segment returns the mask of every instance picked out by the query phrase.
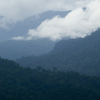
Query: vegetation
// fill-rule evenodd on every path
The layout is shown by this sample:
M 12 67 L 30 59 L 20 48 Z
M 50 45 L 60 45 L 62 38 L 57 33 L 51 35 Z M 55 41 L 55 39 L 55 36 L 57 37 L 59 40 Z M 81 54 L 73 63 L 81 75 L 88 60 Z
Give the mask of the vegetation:
M 50 70 L 46 70 L 42 68 L 40 67 L 42 66 L 37 66 L 37 68 L 33 69 L 20 67 L 20 66 L 13 61 L 11 61 L 6 59 L 0 58 L 0 100 L 100 100 L 100 77 L 93 77 L 82 75 L 78 73 L 74 72 L 70 72 L 66 71 L 66 72 L 58 70 L 58 69 L 54 67 L 52 71 Z
M 75 39 L 63 40 L 57 43 L 53 51 L 48 54 L 47 54 L 40 56 L 36 57 L 34 56 L 22 57 L 22 58 L 17 60 L 16 62 L 18 62 L 21 66 L 34 68 L 39 65 L 43 67 L 44 68 L 48 69 L 52 69 L 52 67 L 57 67 L 58 69 L 70 71 L 74 71 L 79 72 L 83 74 L 90 75 L 95 75 L 100 76 L 100 28 L 99 30 L 95 32 L 91 35 L 84 38 Z

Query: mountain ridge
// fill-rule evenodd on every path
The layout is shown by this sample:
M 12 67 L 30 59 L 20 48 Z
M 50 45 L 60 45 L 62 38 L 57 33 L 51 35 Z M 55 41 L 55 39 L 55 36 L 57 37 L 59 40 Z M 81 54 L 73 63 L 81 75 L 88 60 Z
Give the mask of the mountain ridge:
M 34 67 L 38 66 L 38 65 L 48 69 L 53 67 L 57 67 L 59 69 L 71 71 L 74 71 L 79 72 L 83 74 L 91 75 L 95 75 L 100 76 L 100 65 L 99 61 L 100 57 L 99 55 L 100 55 L 99 49 L 100 51 L 100 29 L 97 30 L 97 31 L 91 34 L 91 35 L 84 38 L 72 39 L 68 40 L 64 40 L 60 41 L 57 43 L 56 44 L 53 50 L 48 54 L 37 57 L 33 56 L 28 57 L 24 57 L 20 59 L 17 60 L 17 61 L 21 66 L 34 68 Z

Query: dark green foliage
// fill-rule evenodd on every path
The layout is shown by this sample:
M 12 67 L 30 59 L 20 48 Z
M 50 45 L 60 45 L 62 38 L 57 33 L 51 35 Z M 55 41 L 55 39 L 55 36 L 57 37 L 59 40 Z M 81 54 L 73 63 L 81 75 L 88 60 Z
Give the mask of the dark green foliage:
M 72 72 L 65 72 L 57 70 L 58 69 L 54 67 L 53 69 L 54 69 L 53 71 L 49 70 L 44 70 L 46 69 L 41 68 L 41 66 L 37 66 L 37 68 L 35 69 L 25 68 L 21 67 L 13 61 L 7 60 L 7 59 L 5 60 L 1 58 L 0 59 L 0 100 L 100 100 L 100 77 L 91 77 L 79 74 L 80 73 Z
M 52 69 L 52 67 L 57 67 L 58 69 L 70 71 L 74 71 L 79 72 L 83 74 L 91 75 L 95 75 L 100 76 L 100 28 L 99 30 L 93 33 L 91 33 L 93 34 L 84 38 L 75 39 L 63 40 L 57 43 L 56 44 L 56 45 L 53 51 L 48 54 L 37 57 L 33 56 L 28 57 L 24 57 L 16 61 L 20 64 L 20 65 L 25 67 L 30 66 L 28 67 L 34 68 L 36 66 L 40 65 L 45 68 L 48 69 Z

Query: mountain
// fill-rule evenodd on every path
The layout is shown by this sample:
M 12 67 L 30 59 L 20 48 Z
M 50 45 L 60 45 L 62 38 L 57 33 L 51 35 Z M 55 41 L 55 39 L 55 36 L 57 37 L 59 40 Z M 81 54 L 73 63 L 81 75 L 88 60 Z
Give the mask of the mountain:
M 31 29 L 36 29 L 41 23 L 47 19 L 51 19 L 56 16 L 57 16 L 57 15 L 61 17 L 65 17 L 70 11 L 45 11 L 47 12 L 39 13 L 37 15 L 24 19 L 26 20 L 20 21 L 18 22 L 7 26 L 10 27 L 8 29 L 0 28 L 0 42 L 5 42 L 3 41 L 11 40 L 11 38 L 19 36 L 24 36 L 22 37 L 27 36 L 27 34 L 30 28 Z
M 42 68 L 39 66 L 35 69 L 25 68 L 21 67 L 13 61 L 8 60 L 6 59 L 0 58 L 0 100 L 99 100 L 100 98 L 100 77 L 93 77 L 82 75 L 78 73 L 74 72 L 67 72 L 69 71 L 64 72 L 55 70 L 51 71 L 52 70 L 46 70 Z
M 56 43 L 48 39 L 39 39 L 37 40 L 23 41 L 7 40 L 9 41 L 1 42 L 0 45 L 0 55 L 2 58 L 6 58 L 10 60 L 15 60 L 17 58 L 21 58 L 23 56 L 35 55 L 36 56 L 48 53 L 49 52 L 52 50 L 55 44 Z
M 37 57 L 35 56 L 22 57 L 21 59 L 17 59 L 17 61 L 21 66 L 34 68 L 39 65 L 40 66 L 44 67 L 42 68 L 50 69 L 54 67 L 57 67 L 58 69 L 70 71 L 74 71 L 79 72 L 83 74 L 90 75 L 95 75 L 100 76 L 100 29 L 99 29 L 95 32 L 91 34 L 93 35 L 87 36 L 84 38 L 72 39 L 59 41 L 55 46 L 53 50 L 48 54 L 42 55 Z
M 51 19 L 56 16 L 59 15 L 60 17 L 64 17 L 71 11 L 45 11 L 47 12 L 39 13 L 37 16 L 33 16 L 22 21 L 16 23 L 12 25 L 9 25 L 10 29 L 8 30 L 1 28 L 0 29 L 0 56 L 4 58 L 10 59 L 11 60 L 15 60 L 17 58 L 21 58 L 23 56 L 35 55 L 35 56 L 43 54 L 50 52 L 53 48 L 55 44 L 55 42 L 53 42 L 48 39 L 42 39 L 26 41 L 21 41 L 11 40 L 11 38 L 19 36 L 27 36 L 28 30 L 30 29 L 34 29 L 38 27 L 43 21 L 47 19 Z

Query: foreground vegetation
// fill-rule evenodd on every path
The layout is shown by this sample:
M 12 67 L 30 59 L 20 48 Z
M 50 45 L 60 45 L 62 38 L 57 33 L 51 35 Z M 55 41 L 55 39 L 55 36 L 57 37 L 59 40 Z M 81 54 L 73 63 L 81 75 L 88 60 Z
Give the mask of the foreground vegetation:
M 0 58 L 0 100 L 100 100 L 100 77 L 93 77 L 82 75 L 78 73 L 74 72 L 70 72 L 66 71 L 67 72 L 56 70 L 58 69 L 54 67 L 52 71 L 43 69 L 39 66 L 36 67 L 38 68 L 33 69 L 20 67 L 20 66 L 13 61 L 12 61 L 5 59 Z

